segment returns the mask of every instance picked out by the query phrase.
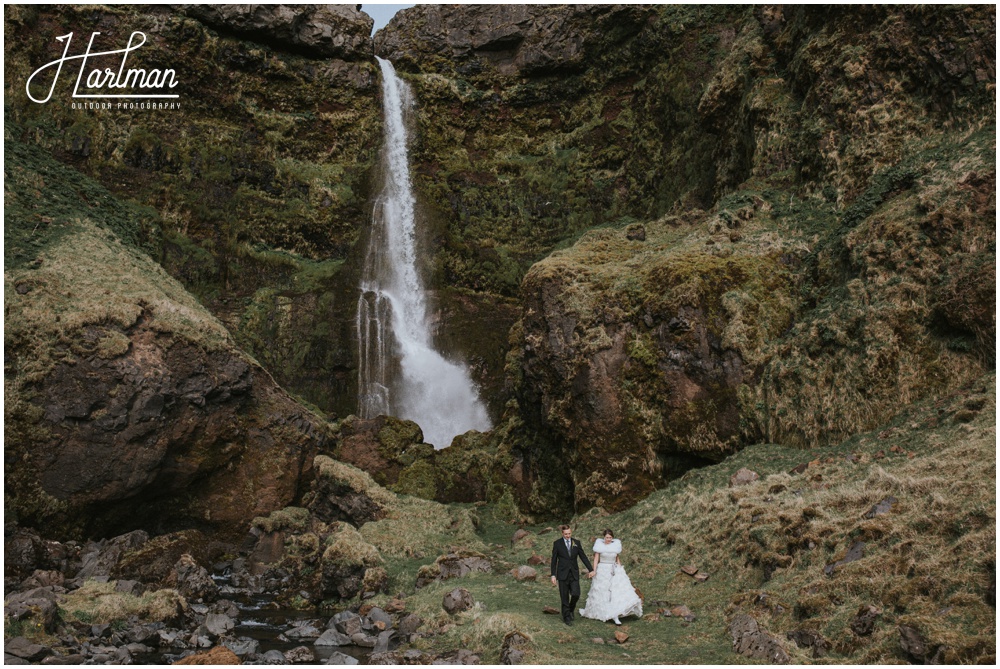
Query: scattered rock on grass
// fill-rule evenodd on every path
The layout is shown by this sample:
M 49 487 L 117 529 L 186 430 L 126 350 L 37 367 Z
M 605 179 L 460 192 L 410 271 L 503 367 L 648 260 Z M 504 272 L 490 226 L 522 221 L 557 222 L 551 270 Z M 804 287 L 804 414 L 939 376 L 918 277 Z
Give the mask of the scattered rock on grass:
M 543 608 L 543 613 L 553 615 L 558 614 L 561 612 L 559 610 L 554 607 L 550 606 L 546 606 L 544 607 Z
M 816 631 L 804 629 L 789 631 L 786 635 L 788 639 L 794 641 L 799 648 L 811 648 L 813 652 L 812 658 L 820 658 L 825 656 L 830 648 L 829 642 L 825 639 Z
M 459 612 L 467 610 L 473 606 L 474 601 L 469 591 L 463 588 L 456 588 L 444 596 L 442 605 L 446 612 L 453 615 Z
M 591 639 L 592 643 L 600 645 L 604 645 L 605 644 L 605 640 L 604 639 L 599 637 L 596 637 Z
M 534 554 L 528 558 L 527 563 L 534 566 L 540 565 L 544 564 L 546 560 L 542 555 Z
M 865 542 L 859 541 L 851 545 L 844 558 L 833 563 L 829 564 L 824 567 L 824 573 L 828 576 L 832 576 L 839 567 L 861 559 L 864 555 Z
M 500 657 L 501 664 L 508 665 L 520 664 L 523 660 L 526 652 L 530 646 L 529 638 L 515 630 L 506 634 L 501 646 Z
M 629 639 L 629 635 L 623 631 L 615 631 L 615 639 L 618 644 L 623 644 Z
M 853 632 L 858 636 L 868 636 L 874 631 L 876 622 L 880 612 L 877 608 L 871 605 L 861 606 L 850 626 Z
M 671 608 L 670 612 L 672 616 L 681 618 L 688 622 L 693 622 L 696 618 L 692 611 L 685 605 L 680 605 Z
M 537 577 L 537 571 L 533 568 L 529 566 L 520 566 L 511 570 L 511 574 L 517 581 L 535 581 Z
M 728 628 L 732 641 L 733 650 L 737 653 L 744 656 L 767 661 L 774 664 L 787 664 L 790 660 L 787 653 L 773 636 L 761 629 L 754 618 L 745 614 L 739 614 L 733 619 Z
M 898 501 L 895 497 L 891 496 L 885 499 L 884 499 L 872 507 L 868 512 L 864 514 L 864 519 L 871 519 L 877 516 L 889 513 L 892 507 Z
M 736 487 L 750 484 L 756 481 L 761 477 L 755 472 L 746 468 L 741 468 L 729 479 L 729 487 Z

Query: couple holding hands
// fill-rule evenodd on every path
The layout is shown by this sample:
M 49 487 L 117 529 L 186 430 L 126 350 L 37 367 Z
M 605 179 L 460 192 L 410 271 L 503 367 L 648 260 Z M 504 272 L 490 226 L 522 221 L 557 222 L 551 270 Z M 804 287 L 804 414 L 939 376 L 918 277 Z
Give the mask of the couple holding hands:
M 642 616 L 642 603 L 621 563 L 620 556 L 622 549 L 621 540 L 615 539 L 612 530 L 606 529 L 596 541 L 593 548 L 594 564 L 589 561 L 579 540 L 572 538 L 572 529 L 566 525 L 561 525 L 562 538 L 554 541 L 551 562 L 551 578 L 554 585 L 559 584 L 563 623 L 573 625 L 575 607 L 580 597 L 580 575 L 577 559 L 581 560 L 588 571 L 587 576 L 593 580 L 585 605 L 580 611 L 581 616 L 605 622 L 611 620 L 617 625 L 621 625 L 620 618 L 629 615 Z

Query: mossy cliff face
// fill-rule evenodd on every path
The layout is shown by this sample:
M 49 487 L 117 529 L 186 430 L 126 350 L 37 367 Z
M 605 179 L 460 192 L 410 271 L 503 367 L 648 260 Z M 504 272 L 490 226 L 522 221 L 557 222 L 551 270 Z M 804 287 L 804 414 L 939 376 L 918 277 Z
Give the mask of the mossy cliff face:
M 956 388 L 993 361 L 994 242 L 992 228 L 995 163 L 992 157 L 995 13 L 991 8 L 907 8 L 471 7 L 423 7 L 403 11 L 376 38 L 376 50 L 407 70 L 421 102 L 414 180 L 439 213 L 435 270 L 450 283 L 510 295 L 521 278 L 522 320 L 512 331 L 508 375 L 515 402 L 506 415 L 504 442 L 523 458 L 528 480 L 520 501 L 533 511 L 547 513 L 568 503 L 623 508 L 691 465 L 762 439 L 806 445 L 826 444 L 888 420 L 907 402 Z M 588 233 L 568 252 L 554 254 L 522 275 L 528 264 L 597 225 L 609 230 Z M 976 289 L 961 278 L 982 277 Z
M 415 86 L 420 106 L 412 156 L 415 184 L 427 206 L 436 212 L 434 269 L 440 281 L 478 291 L 514 296 L 529 265 L 590 227 L 662 215 L 679 199 L 709 206 L 714 186 L 713 154 L 717 142 L 694 115 L 702 85 L 711 74 L 718 46 L 732 41 L 731 24 L 747 14 L 747 10 L 636 7 L 460 6 L 424 6 L 403 10 L 376 37 L 376 52 L 393 60 Z
M 371 59 L 370 18 L 351 7 L 289 6 L 211 8 L 67 6 L 43 8 L 21 6 L 5 8 L 7 72 L 6 117 L 20 125 L 20 139 L 40 145 L 58 158 L 100 181 L 114 193 L 156 208 L 162 215 L 163 243 L 153 256 L 205 304 L 282 383 L 326 411 L 345 415 L 354 409 L 352 325 L 356 281 L 348 262 L 369 216 L 369 182 L 381 128 L 377 74 Z M 71 109 L 70 91 L 78 73 L 66 64 L 49 103 L 37 104 L 25 97 L 24 82 L 36 68 L 61 56 L 56 36 L 74 33 L 71 55 L 82 52 L 92 32 L 100 32 L 94 48 L 123 48 L 133 30 L 144 31 L 148 42 L 129 56 L 129 67 L 176 69 L 180 110 L 139 111 Z M 119 64 L 97 60 L 92 65 L 117 68 Z
M 240 532 L 252 517 L 286 505 L 298 494 L 299 481 L 329 433 L 326 424 L 289 398 L 254 361 L 241 351 L 223 326 L 141 249 L 158 221 L 149 210 L 120 203 L 105 189 L 33 148 L 8 137 L 4 150 L 8 176 L 5 182 L 5 509 L 12 521 L 40 528 L 55 537 L 109 535 L 136 528 L 202 527 L 227 533 Z

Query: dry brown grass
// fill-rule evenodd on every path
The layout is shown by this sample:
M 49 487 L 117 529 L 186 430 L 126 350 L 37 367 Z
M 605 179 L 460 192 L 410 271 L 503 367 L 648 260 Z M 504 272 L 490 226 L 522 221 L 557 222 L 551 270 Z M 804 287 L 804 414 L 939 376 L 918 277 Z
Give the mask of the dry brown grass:
M 946 662 L 988 662 L 995 653 L 995 611 L 987 601 L 995 563 L 995 419 L 994 376 L 987 375 L 948 400 L 911 409 L 902 424 L 855 438 L 825 450 L 804 452 L 772 446 L 752 446 L 726 462 L 689 475 L 618 516 L 605 517 L 599 511 L 583 517 L 576 534 L 587 537 L 606 525 L 622 529 L 636 582 L 653 586 L 665 599 L 696 601 L 703 607 L 728 605 L 727 616 L 744 609 L 783 639 L 784 632 L 802 628 L 817 630 L 833 645 L 833 662 L 893 663 L 906 660 L 899 649 L 898 624 L 909 624 L 920 630 L 931 647 L 942 646 Z M 858 637 L 849 626 L 859 608 L 871 604 L 883 612 L 871 637 Z M 689 578 L 674 576 L 680 565 L 694 563 L 727 585 L 709 583 L 694 592 Z M 727 488 L 727 477 L 743 465 L 761 473 L 760 481 L 735 489 Z M 826 576 L 823 567 L 843 558 L 856 541 L 865 541 L 864 556 Z M 864 517 L 874 505 L 891 496 L 897 500 L 888 513 L 868 519 Z M 815 662 L 809 652 L 787 643 L 794 662 Z M 787 473 L 794 465 L 813 461 L 802 474 Z M 757 601 L 761 592 L 769 595 L 767 605 Z

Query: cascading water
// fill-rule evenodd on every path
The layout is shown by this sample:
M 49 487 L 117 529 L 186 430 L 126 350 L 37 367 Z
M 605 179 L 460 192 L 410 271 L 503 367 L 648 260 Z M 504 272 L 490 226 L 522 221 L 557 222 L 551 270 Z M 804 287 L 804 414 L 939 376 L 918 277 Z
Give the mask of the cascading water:
M 425 441 L 441 448 L 448 446 L 455 436 L 473 429 L 482 431 L 490 429 L 490 421 L 466 367 L 444 359 L 432 346 L 427 317 L 424 289 L 417 267 L 414 203 L 408 163 L 406 115 L 413 105 L 413 96 L 407 84 L 398 78 L 390 61 L 378 58 L 383 80 L 385 140 L 382 157 L 383 188 L 374 208 L 370 238 L 363 272 L 356 319 L 359 345 L 359 413 L 364 418 L 392 415 L 417 422 L 423 430 Z

